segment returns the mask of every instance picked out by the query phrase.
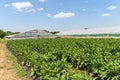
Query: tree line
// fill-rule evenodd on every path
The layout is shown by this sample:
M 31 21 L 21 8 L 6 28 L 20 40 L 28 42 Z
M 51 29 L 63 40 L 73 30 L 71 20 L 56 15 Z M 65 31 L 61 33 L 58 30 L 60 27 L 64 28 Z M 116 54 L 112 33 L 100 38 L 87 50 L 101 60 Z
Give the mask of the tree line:
M 6 32 L 1 29 L 0 30 L 0 38 L 4 38 L 6 36 L 16 34 L 20 33 L 21 32 L 17 32 L 7 31 Z
M 42 30 L 49 33 L 50 33 L 54 35 L 60 33 L 59 31 L 51 31 L 51 32 L 47 30 Z

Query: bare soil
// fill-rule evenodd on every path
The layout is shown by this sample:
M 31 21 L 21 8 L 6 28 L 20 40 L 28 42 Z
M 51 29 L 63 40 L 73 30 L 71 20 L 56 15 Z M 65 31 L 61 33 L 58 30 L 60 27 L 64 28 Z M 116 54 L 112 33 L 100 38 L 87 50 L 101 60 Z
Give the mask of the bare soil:
M 17 76 L 15 66 L 14 68 L 13 63 L 16 64 L 14 63 L 18 64 L 17 63 L 16 61 L 15 63 L 12 61 L 8 59 L 6 52 L 7 52 L 6 47 L 4 43 L 0 43 L 0 80 L 28 80 L 26 77 L 22 78 L 21 78 Z

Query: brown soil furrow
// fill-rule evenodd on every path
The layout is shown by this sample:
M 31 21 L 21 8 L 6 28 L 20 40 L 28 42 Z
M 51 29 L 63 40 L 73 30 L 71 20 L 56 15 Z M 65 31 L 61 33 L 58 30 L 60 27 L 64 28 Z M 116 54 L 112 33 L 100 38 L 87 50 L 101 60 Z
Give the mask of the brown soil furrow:
M 21 79 L 16 76 L 16 71 L 13 66 L 13 65 L 10 60 L 7 59 L 6 51 L 6 47 L 4 43 L 0 43 L 0 80 L 23 80 L 25 79 Z

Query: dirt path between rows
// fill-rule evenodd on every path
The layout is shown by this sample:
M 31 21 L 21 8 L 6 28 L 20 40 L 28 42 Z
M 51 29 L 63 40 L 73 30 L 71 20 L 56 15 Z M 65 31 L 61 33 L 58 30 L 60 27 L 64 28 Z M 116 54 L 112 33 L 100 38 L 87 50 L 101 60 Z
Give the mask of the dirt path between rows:
M 7 57 L 6 51 L 7 53 L 6 48 L 6 47 L 4 43 L 0 43 L 0 80 L 26 80 L 24 78 L 20 79 L 18 76 L 17 78 L 16 71 L 13 66 L 13 62 L 12 64 L 11 62 Z

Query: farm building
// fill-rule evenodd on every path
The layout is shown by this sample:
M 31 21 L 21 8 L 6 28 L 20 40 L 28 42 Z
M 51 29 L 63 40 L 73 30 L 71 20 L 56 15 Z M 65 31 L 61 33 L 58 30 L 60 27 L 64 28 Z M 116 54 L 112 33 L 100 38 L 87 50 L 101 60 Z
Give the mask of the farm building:
M 25 32 L 13 35 L 6 36 L 5 38 L 8 39 L 24 39 L 29 38 L 27 39 L 32 38 L 53 38 L 57 36 L 55 35 L 54 35 L 49 32 L 45 30 L 41 30 L 35 29 L 36 30 L 32 30 Z

